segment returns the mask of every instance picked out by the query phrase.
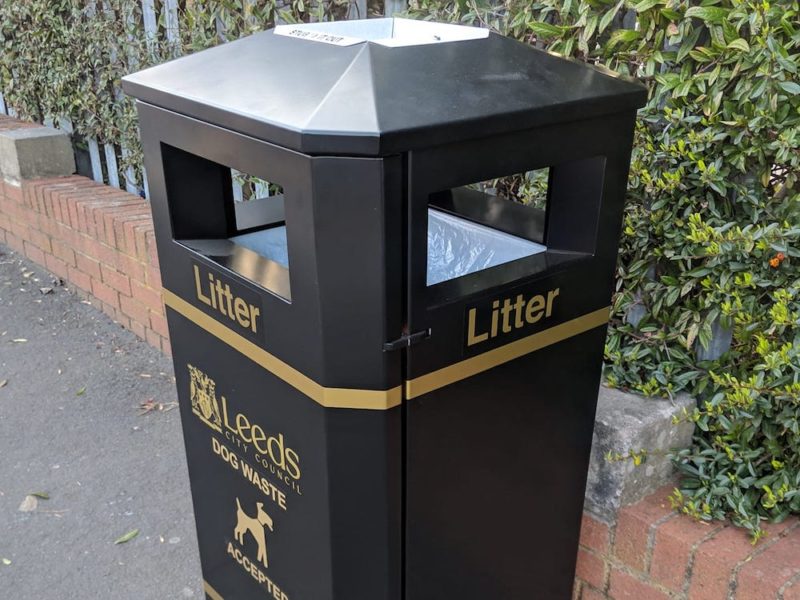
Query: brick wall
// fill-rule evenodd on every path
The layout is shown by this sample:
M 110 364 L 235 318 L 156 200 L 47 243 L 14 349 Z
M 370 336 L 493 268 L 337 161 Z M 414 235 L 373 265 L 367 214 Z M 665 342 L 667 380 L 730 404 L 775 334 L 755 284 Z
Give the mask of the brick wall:
M 765 525 L 768 536 L 754 547 L 744 530 L 725 523 L 701 523 L 673 512 L 667 499 L 672 487 L 662 489 L 640 502 L 622 509 L 615 523 L 610 526 L 584 513 L 581 542 L 577 570 L 575 597 L 581 600 L 597 600 L 607 598 L 618 600 L 665 600 L 670 598 L 694 600 L 800 600 L 800 522 L 795 518 L 778 525 Z
M 51 271 L 114 320 L 166 353 L 171 353 L 161 297 L 161 284 L 149 203 L 139 197 L 79 176 L 69 176 L 37 180 L 23 181 L 21 185 L 0 181 L 0 241 Z
M 622 509 L 613 524 L 605 524 L 588 513 L 584 514 L 574 597 L 578 600 L 661 600 L 669 598 L 688 600 L 800 600 L 800 524 L 796 518 L 779 525 L 768 525 L 769 537 L 754 547 L 744 531 L 723 523 L 698 523 L 671 511 L 667 498 L 670 488 L 665 488 L 640 502 Z M 27 181 L 19 185 L 0 181 L 0 242 L 50 270 L 107 315 L 165 353 L 171 353 L 161 297 L 161 285 L 149 204 L 140 198 L 76 175 Z M 14 127 L 14 122 L 0 117 L 0 129 Z

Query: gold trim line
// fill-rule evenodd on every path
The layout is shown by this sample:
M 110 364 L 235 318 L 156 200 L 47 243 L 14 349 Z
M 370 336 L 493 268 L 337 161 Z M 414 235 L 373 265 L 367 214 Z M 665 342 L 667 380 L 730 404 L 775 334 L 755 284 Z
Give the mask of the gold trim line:
M 326 408 L 337 408 L 379 410 L 386 410 L 402 404 L 402 390 L 401 385 L 389 390 L 373 390 L 324 387 L 278 358 L 217 321 L 197 308 L 167 289 L 163 289 L 162 293 L 165 304 L 203 329 L 304 394 Z
M 425 394 L 485 371 L 535 351 L 598 327 L 607 323 L 610 313 L 610 307 L 605 307 L 563 323 L 451 365 L 405 382 L 406 398 L 411 399 Z
M 205 593 L 213 600 L 224 600 L 222 596 L 205 580 L 203 580 L 203 585 Z

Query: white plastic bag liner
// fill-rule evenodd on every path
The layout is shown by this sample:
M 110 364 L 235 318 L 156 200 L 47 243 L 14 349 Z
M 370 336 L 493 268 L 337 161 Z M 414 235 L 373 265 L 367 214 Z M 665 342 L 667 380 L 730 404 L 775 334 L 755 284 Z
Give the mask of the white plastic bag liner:
M 428 248 L 427 285 L 432 285 L 542 252 L 546 251 L 546 246 L 469 221 L 437 210 L 428 209 Z
M 249 249 L 289 269 L 288 250 L 286 232 L 286 226 L 276 226 L 269 228 L 254 232 L 231 237 L 230 240 L 241 246 Z
M 546 251 L 546 246 L 509 234 L 433 209 L 428 210 L 428 230 L 427 284 L 431 285 Z M 256 232 L 235 236 L 229 239 L 289 269 L 286 226 L 276 226 Z

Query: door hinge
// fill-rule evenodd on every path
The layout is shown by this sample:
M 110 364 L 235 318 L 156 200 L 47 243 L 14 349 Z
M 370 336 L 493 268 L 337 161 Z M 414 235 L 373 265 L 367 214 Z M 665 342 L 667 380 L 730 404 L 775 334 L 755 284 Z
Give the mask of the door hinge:
M 404 335 L 393 341 L 384 343 L 382 351 L 387 352 L 409 347 L 425 340 L 430 337 L 431 329 L 426 330 Z

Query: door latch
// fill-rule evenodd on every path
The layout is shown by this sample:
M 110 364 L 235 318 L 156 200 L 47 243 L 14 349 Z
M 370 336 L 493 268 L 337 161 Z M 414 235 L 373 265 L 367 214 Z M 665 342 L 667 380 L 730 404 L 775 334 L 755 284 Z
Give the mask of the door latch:
M 430 329 L 403 335 L 399 338 L 393 341 L 384 343 L 383 346 L 383 351 L 388 352 L 409 347 L 429 338 L 431 333 Z

